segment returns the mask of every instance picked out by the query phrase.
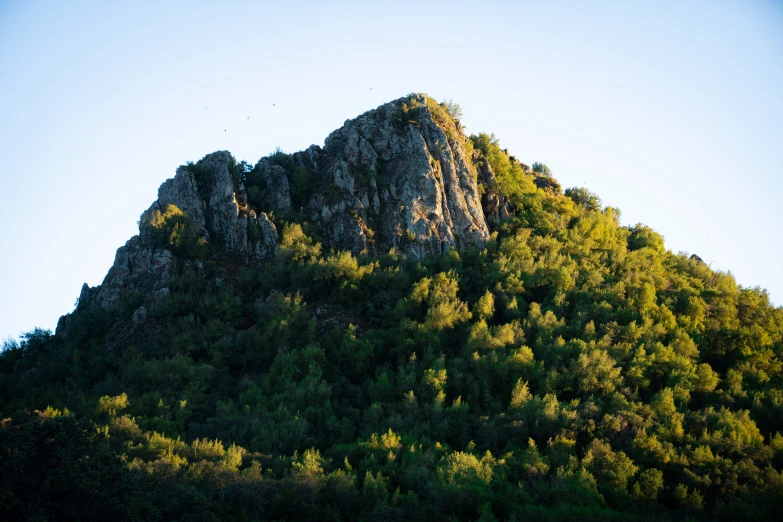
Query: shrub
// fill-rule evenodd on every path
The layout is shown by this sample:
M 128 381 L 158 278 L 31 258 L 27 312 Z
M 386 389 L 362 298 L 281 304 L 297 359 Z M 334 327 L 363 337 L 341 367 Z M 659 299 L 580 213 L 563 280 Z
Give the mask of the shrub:
M 525 172 L 520 163 L 511 161 L 511 157 L 499 147 L 499 140 L 493 135 L 488 135 L 483 132 L 478 135 L 471 135 L 470 139 L 474 146 L 488 161 L 495 175 L 498 185 L 507 198 L 517 207 L 521 207 L 526 195 L 535 193 L 537 189 L 531 176 Z
M 169 248 L 178 254 L 190 257 L 201 257 L 205 252 L 206 241 L 198 234 L 188 215 L 175 205 L 169 204 L 163 212 L 157 209 L 143 215 L 140 222 L 140 230 L 142 238 L 146 240 L 147 245 L 153 248 Z
M 533 172 L 536 172 L 543 175 L 547 177 L 551 177 L 552 175 L 551 171 L 547 165 L 539 162 L 534 162 L 531 168 L 532 168 Z
M 652 229 L 641 224 L 637 224 L 635 227 L 631 228 L 631 233 L 628 239 L 628 249 L 632 251 L 641 249 L 642 248 L 649 248 L 657 252 L 662 253 L 665 251 L 663 237 Z
M 599 211 L 601 208 L 601 200 L 597 195 L 582 187 L 575 187 L 566 189 L 564 194 L 577 204 L 589 211 Z

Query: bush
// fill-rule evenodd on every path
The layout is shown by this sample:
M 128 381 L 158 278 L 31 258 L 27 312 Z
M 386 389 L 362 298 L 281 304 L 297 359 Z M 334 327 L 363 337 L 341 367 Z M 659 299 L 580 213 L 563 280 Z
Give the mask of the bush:
M 140 222 L 140 232 L 147 245 L 153 248 L 169 248 L 178 254 L 189 257 L 200 257 L 204 255 L 206 242 L 197 232 L 188 215 L 176 206 L 169 204 L 163 212 L 157 209 L 143 215 Z
M 544 176 L 548 177 L 552 177 L 552 173 L 547 165 L 539 162 L 534 162 L 531 168 L 533 172 L 536 172 Z
M 601 211 L 601 200 L 597 195 L 582 187 L 574 187 L 565 190 L 564 195 L 572 200 L 577 204 L 589 211 Z
M 663 237 L 652 229 L 641 224 L 637 224 L 635 227 L 631 228 L 631 233 L 628 239 L 628 249 L 632 251 L 641 249 L 642 248 L 649 248 L 659 253 L 663 253 L 665 250 Z
M 494 173 L 501 190 L 515 207 L 522 207 L 526 195 L 535 193 L 537 189 L 531 176 L 526 173 L 519 162 L 512 162 L 508 154 L 500 148 L 498 139 L 494 135 L 488 135 L 484 133 L 477 135 L 471 135 L 470 139 L 474 146 L 488 161 Z

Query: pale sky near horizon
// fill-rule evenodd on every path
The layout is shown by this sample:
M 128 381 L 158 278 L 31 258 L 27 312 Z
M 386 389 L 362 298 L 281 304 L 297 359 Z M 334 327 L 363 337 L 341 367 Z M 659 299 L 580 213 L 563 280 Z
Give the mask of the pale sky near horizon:
M 778 200 L 783 196 L 783 3 L 779 1 L 731 2 L 433 2 L 285 2 L 159 2 L 61 2 L 0 0 L 0 297 L 0 339 L 39 327 L 54 329 L 59 316 L 72 310 L 83 282 L 98 286 L 113 262 L 116 249 L 137 232 L 137 219 L 156 197 L 157 188 L 181 164 L 220 149 L 253 163 L 279 146 L 288 153 L 318 143 L 349 118 L 411 92 L 425 92 L 438 99 L 452 99 L 462 105 L 467 132 L 494 132 L 510 152 L 525 162 L 544 161 L 564 187 L 585 186 L 622 212 L 622 224 L 646 223 L 664 236 L 667 249 L 697 254 L 715 269 L 732 272 L 741 285 L 767 288 L 774 303 L 783 305 L 783 207 Z

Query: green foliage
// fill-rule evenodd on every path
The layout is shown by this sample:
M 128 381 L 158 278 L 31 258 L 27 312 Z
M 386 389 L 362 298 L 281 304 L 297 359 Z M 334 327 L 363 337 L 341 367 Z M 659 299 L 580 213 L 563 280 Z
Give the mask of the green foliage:
M 177 263 L 166 290 L 147 296 L 121 295 L 124 306 L 109 310 L 83 302 L 68 318 L 65 336 L 38 329 L 2 346 L 0 369 L 0 519 L 287 520 L 686 520 L 776 519 L 783 507 L 783 309 L 774 307 L 763 289 L 739 287 L 731 276 L 665 249 L 662 237 L 644 225 L 621 227 L 618 212 L 584 189 L 568 189 L 564 196 L 534 188 L 533 177 L 501 150 L 495 138 L 481 134 L 470 141 L 487 159 L 515 209 L 484 248 L 413 261 L 395 251 L 376 257 L 327 250 L 304 221 L 282 222 L 279 253 L 263 266 L 248 267 L 224 256 Z M 196 238 L 186 214 L 171 207 L 143 218 L 143 240 L 188 257 Z M 426 109 L 411 100 L 401 120 L 429 109 L 442 129 L 457 130 L 454 110 L 428 100 Z M 300 203 L 308 198 L 308 178 L 297 181 L 292 158 L 278 151 L 270 160 L 285 170 Z M 239 163 L 231 173 L 250 184 L 255 174 Z M 148 310 L 147 322 L 136 325 L 130 316 L 142 303 Z
M 281 167 L 288 181 L 292 208 L 292 215 L 296 215 L 299 209 L 307 206 L 311 197 L 320 190 L 315 179 L 310 171 L 295 162 L 293 156 L 285 153 L 282 149 L 278 148 L 261 161 L 272 167 Z M 236 168 L 239 178 L 244 184 L 249 206 L 255 210 L 265 212 L 275 210 L 269 206 L 270 202 L 265 196 L 268 189 L 267 184 L 267 179 L 263 176 L 261 162 L 252 168 L 243 161 Z
M 392 118 L 394 125 L 401 129 L 410 124 L 417 124 L 416 113 L 417 109 L 423 106 L 418 99 L 418 95 L 412 92 L 400 105 L 393 115 Z
M 477 319 L 484 320 L 489 320 L 494 316 L 495 310 L 495 302 L 493 294 L 488 289 L 479 299 L 473 309 L 473 314 Z
M 320 256 L 321 250 L 321 245 L 315 242 L 303 232 L 302 227 L 296 223 L 288 223 L 283 226 L 280 243 L 280 250 L 282 258 L 289 262 L 303 261 L 316 259 Z
M 433 118 L 445 131 L 450 139 L 454 139 L 458 136 L 457 129 L 458 122 L 462 115 L 462 110 L 459 105 L 451 100 L 445 100 L 439 103 L 434 99 L 424 94 L 411 93 L 400 105 L 398 109 L 393 115 L 393 120 L 394 124 L 400 127 L 410 124 L 418 125 L 416 117 L 416 111 L 421 107 L 426 106 L 429 110 Z M 423 95 L 425 101 L 422 105 L 420 99 Z
M 426 104 L 434 120 L 444 131 L 450 141 L 458 139 L 463 143 L 469 155 L 472 148 L 472 143 L 464 137 L 461 131 L 461 124 L 459 123 L 462 113 L 460 106 L 450 100 L 438 103 L 432 98 L 425 95 Z
M 538 162 L 534 162 L 531 167 L 531 170 L 540 174 L 546 177 L 551 177 L 552 175 L 551 171 L 548 166 L 542 163 Z
M 522 382 L 521 377 L 517 382 L 512 392 L 511 396 L 511 400 L 509 406 L 513 409 L 518 409 L 522 407 L 531 397 L 527 382 Z
M 588 447 L 582 464 L 597 477 L 599 484 L 603 484 L 615 491 L 624 491 L 630 479 L 637 473 L 638 467 L 634 465 L 632 460 L 622 451 L 615 452 L 608 443 L 597 440 L 592 441 Z
M 289 183 L 292 208 L 296 209 L 306 206 L 310 198 L 314 192 L 314 181 L 309 171 L 303 167 L 295 164 L 291 156 L 285 153 L 278 147 L 268 158 L 271 165 L 276 165 L 281 166 L 284 170 Z
M 638 223 L 636 226 L 631 229 L 631 233 L 628 239 L 628 250 L 638 250 L 644 248 L 649 248 L 656 252 L 663 253 L 664 251 L 664 242 L 662 237 L 652 229 Z
M 129 470 L 121 459 L 110 447 L 106 436 L 97 432 L 90 422 L 67 416 L 52 416 L 37 412 L 31 413 L 19 413 L 2 421 L 0 425 L 0 446 L 2 453 L 0 460 L 0 516 L 4 520 L 61 520 L 110 519 L 114 520 L 159 518 L 160 514 L 150 502 L 154 494 L 146 488 L 142 478 Z
M 599 197 L 583 187 L 573 187 L 565 190 L 564 195 L 573 200 L 575 204 L 579 205 L 589 211 L 601 211 L 601 201 Z
M 455 452 L 443 457 L 438 467 L 438 474 L 441 481 L 447 484 L 453 485 L 459 488 L 465 488 L 469 489 L 482 486 L 487 485 L 492 481 L 494 460 L 492 456 L 489 452 L 481 459 L 470 453 L 462 452 Z
M 664 486 L 663 474 L 660 470 L 652 468 L 641 472 L 638 479 L 634 485 L 633 489 L 633 493 L 636 498 L 643 500 L 648 500 L 652 501 L 656 500 L 660 492 Z
M 206 241 L 199 236 L 188 215 L 176 206 L 169 203 L 163 212 L 157 209 L 143 215 L 140 222 L 140 228 L 143 236 L 152 248 L 169 248 L 178 254 L 189 257 L 201 257 L 205 255 Z
M 105 396 L 101 397 L 98 401 L 98 406 L 97 410 L 98 414 L 106 414 L 110 417 L 116 417 L 118 412 L 122 411 L 128 407 L 128 397 L 126 393 L 122 393 L 121 395 L 115 397 Z
M 461 119 L 463 115 L 462 110 L 459 104 L 454 102 L 451 99 L 442 101 L 440 105 L 444 107 L 448 113 L 453 119 L 457 120 Z
M 424 324 L 427 328 L 438 329 L 448 328 L 470 319 L 471 315 L 466 304 L 457 298 L 457 280 L 453 273 L 448 274 L 437 273 L 432 280 L 425 278 L 421 283 L 427 282 L 429 287 L 424 290 L 425 296 L 412 295 L 412 299 L 426 299 L 428 306 Z M 418 288 L 414 287 L 414 294 Z
M 483 132 L 478 135 L 471 135 L 470 139 L 474 146 L 488 161 L 495 175 L 498 184 L 505 195 L 516 207 L 522 207 L 529 196 L 537 191 L 532 176 L 526 173 L 519 162 L 512 161 L 508 154 L 499 147 L 499 140 L 493 135 L 488 135 Z

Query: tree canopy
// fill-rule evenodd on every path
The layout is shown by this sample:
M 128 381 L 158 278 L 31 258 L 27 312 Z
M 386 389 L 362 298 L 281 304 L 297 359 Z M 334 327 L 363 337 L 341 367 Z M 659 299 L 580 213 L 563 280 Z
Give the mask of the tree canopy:
M 5 344 L 0 357 L 0 512 L 2 519 L 265 520 L 701 520 L 776 519 L 783 506 L 783 309 L 772 306 L 765 290 L 739 287 L 731 275 L 665 249 L 662 236 L 646 226 L 622 227 L 616 209 L 602 207 L 599 198 L 585 189 L 567 189 L 564 196 L 536 188 L 531 175 L 502 151 L 495 137 L 480 133 L 471 142 L 490 163 L 514 210 L 483 248 L 416 261 L 393 250 L 376 258 L 325 249 L 297 223 L 277 223 L 282 242 L 275 259 L 261 269 L 203 253 L 186 215 L 174 206 L 146 217 L 143 224 L 156 230 L 152 240 L 202 261 L 181 264 L 166 293 L 149 306 L 146 323 L 137 326 L 130 317 L 144 296 L 127 295 L 116 310 L 84 305 L 71 314 L 66 337 L 36 330 Z M 276 161 L 294 173 L 281 155 Z

